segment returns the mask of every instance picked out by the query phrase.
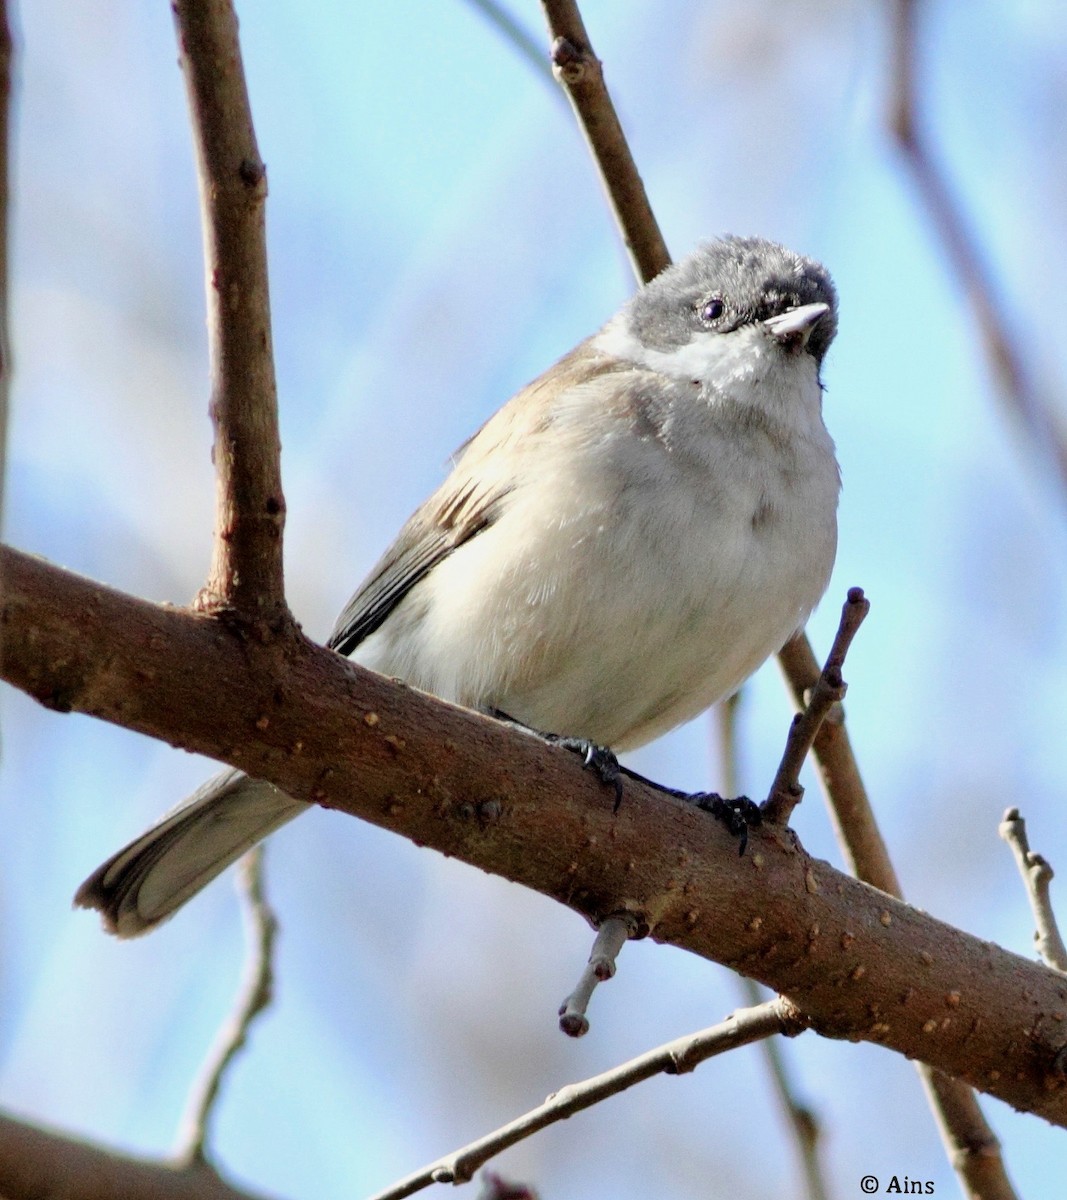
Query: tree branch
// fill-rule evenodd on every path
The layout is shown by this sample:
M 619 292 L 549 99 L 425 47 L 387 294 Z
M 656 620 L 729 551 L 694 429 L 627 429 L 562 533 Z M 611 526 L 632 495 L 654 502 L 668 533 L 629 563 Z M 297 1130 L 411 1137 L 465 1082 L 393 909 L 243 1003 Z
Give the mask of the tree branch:
M 554 72 L 567 94 L 600 174 L 605 193 L 626 246 L 636 275 L 646 283 L 670 264 L 670 256 L 654 215 L 613 103 L 604 82 L 602 65 L 594 53 L 579 10 L 575 0 L 541 0 L 552 41 L 551 56 Z
M 7 447 L 12 368 L 9 320 L 9 243 L 11 148 L 10 126 L 12 81 L 13 41 L 6 0 L 0 0 L 0 530 L 2 530 L 5 507 Z
M 616 970 L 616 960 L 627 940 L 637 933 L 635 920 L 628 914 L 622 917 L 612 916 L 605 919 L 599 927 L 590 956 L 575 988 L 565 999 L 559 1009 L 560 1029 L 569 1036 L 578 1037 L 589 1031 L 589 1021 L 585 1014 L 593 992 L 599 984 L 613 978 Z
M 950 1072 L 1024 1110 L 1067 1127 L 1067 1082 L 1058 1069 L 1067 1035 L 1067 978 L 954 929 L 808 857 L 790 831 L 764 826 L 754 829 L 744 857 L 730 834 L 706 813 L 629 778 L 622 805 L 568 753 L 512 727 L 376 676 L 288 630 L 265 642 L 247 638 L 214 619 L 133 599 L 7 548 L 0 558 L 7 585 L 0 617 L 6 634 L 2 676 L 54 710 L 79 711 L 228 762 L 303 799 L 344 811 L 554 898 L 594 921 L 629 912 L 643 932 L 754 977 L 792 1000 L 825 1036 L 870 1040 Z
M 430 1164 L 372 1197 L 371 1200 L 401 1200 L 435 1183 L 461 1183 L 469 1181 L 482 1165 L 504 1150 L 552 1124 L 565 1119 L 658 1074 L 676 1075 L 690 1072 L 706 1059 L 782 1032 L 794 1037 L 806 1027 L 803 1019 L 792 1006 L 778 998 L 758 1006 L 737 1011 L 717 1025 L 669 1042 L 621 1065 L 576 1084 L 568 1085 L 548 1097 L 545 1102 L 507 1125 Z
M 841 723 L 824 721 L 816 736 L 815 747 L 830 816 L 842 854 L 856 877 L 892 896 L 902 899 L 902 891 Z M 1015 1193 L 1006 1174 L 998 1140 L 986 1120 L 970 1087 L 942 1072 L 920 1062 L 918 1070 L 950 1160 L 971 1200 L 1013 1200 Z M 804 709 L 806 696 L 817 686 L 821 673 L 807 639 L 795 639 L 781 651 L 781 660 L 790 664 L 788 676 L 798 708 Z
M 1067 431 L 1058 413 L 1039 392 L 1003 317 L 1006 308 L 962 209 L 935 158 L 924 130 L 916 80 L 918 61 L 918 0 L 896 0 L 893 14 L 890 73 L 893 89 L 889 104 L 888 125 L 955 276 L 970 305 L 1002 407 L 1043 460 L 1051 463 L 1062 493 L 1067 493 Z
M 813 753 L 821 782 L 826 794 L 836 835 L 848 868 L 855 876 L 889 894 L 899 896 L 901 889 L 883 840 L 874 820 L 866 790 L 846 731 L 843 711 L 841 721 L 824 721 L 817 732 L 813 746 Z M 799 634 L 779 652 L 779 662 L 797 708 L 803 710 L 807 696 L 819 681 L 820 669 L 809 639 Z
M 215 430 L 213 457 L 216 474 L 216 526 L 211 576 L 199 603 L 206 609 L 225 608 L 270 621 L 284 613 L 282 546 L 285 506 L 281 485 L 280 452 L 270 318 L 265 233 L 266 169 L 258 153 L 241 60 L 236 18 L 230 0 L 175 0 L 173 7 L 197 153 L 203 227 L 212 385 L 211 412 Z
M 1067 953 L 1052 904 L 1049 890 L 1054 871 L 1046 859 L 1030 849 L 1024 820 L 1017 807 L 1007 809 L 998 831 L 1013 852 L 1031 907 L 1035 923 L 1034 939 L 1038 953 L 1048 966 L 1060 972 L 1067 972 Z
M 786 1124 L 794 1142 L 803 1175 L 807 1200 L 829 1200 L 825 1169 L 820 1150 L 822 1139 L 821 1125 L 817 1112 L 801 1099 L 790 1078 L 790 1074 L 781 1045 L 775 1037 L 760 1042 L 759 1050 L 766 1066 Z M 715 707 L 718 746 L 725 795 L 736 796 L 740 793 L 738 762 L 738 712 L 743 691 L 738 691 Z M 738 985 L 748 1007 L 754 1007 L 764 1001 L 763 989 L 754 980 L 738 975 Z
M 58 1133 L 0 1113 L 0 1195 L 9 1200 L 38 1200 L 43 1197 L 60 1197 L 64 1200 L 258 1200 L 265 1200 L 262 1196 L 234 1188 L 206 1164 L 181 1165 L 143 1159 L 111 1152 L 69 1135 Z
M 849 646 L 870 608 L 861 588 L 851 588 L 843 607 L 838 630 L 826 662 L 812 688 L 805 692 L 804 701 L 794 719 L 780 763 L 763 809 L 765 819 L 783 824 L 787 823 L 804 790 L 799 781 L 800 772 L 822 726 L 836 704 L 839 710 L 847 688 L 842 676 L 842 670 Z
M 179 1141 L 178 1160 L 190 1164 L 207 1161 L 208 1124 L 219 1096 L 222 1080 L 236 1057 L 246 1044 L 251 1023 L 270 1005 L 273 994 L 273 950 L 279 924 L 266 898 L 263 882 L 263 864 L 264 846 L 260 844 L 247 853 L 239 864 L 237 880 L 246 923 L 247 957 L 244 979 L 232 1013 L 220 1030 L 193 1090 Z
M 816 735 L 815 750 L 830 816 L 843 857 L 856 877 L 892 896 L 903 898 L 899 880 L 888 854 L 842 724 L 825 720 Z M 1013 1200 L 1015 1193 L 1006 1174 L 998 1140 L 986 1120 L 970 1087 L 947 1074 L 919 1063 L 920 1078 L 939 1127 L 950 1161 L 962 1180 L 966 1195 L 974 1200 Z M 807 639 L 795 639 L 782 650 L 780 660 L 790 668 L 787 674 L 797 706 L 803 710 L 808 693 L 819 684 L 820 670 Z

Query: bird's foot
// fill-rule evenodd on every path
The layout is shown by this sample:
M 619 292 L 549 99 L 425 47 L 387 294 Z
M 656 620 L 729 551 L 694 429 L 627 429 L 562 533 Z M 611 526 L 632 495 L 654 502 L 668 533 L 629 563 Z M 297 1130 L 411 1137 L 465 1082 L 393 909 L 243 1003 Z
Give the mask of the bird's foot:
M 488 715 L 517 727 L 552 745 L 556 745 L 581 755 L 584 769 L 593 771 L 602 783 L 613 787 L 615 794 L 614 810 L 618 811 L 622 796 L 622 783 L 623 771 L 614 753 L 610 748 L 596 744 L 588 739 L 560 735 L 535 729 L 500 709 L 489 708 Z
M 587 739 L 554 735 L 547 735 L 549 741 L 582 756 L 583 767 L 594 772 L 602 783 L 613 787 L 615 794 L 614 810 L 617 812 L 622 800 L 623 786 L 623 772 L 616 756 L 610 748 L 596 744 Z
M 739 839 L 739 855 L 743 855 L 747 845 L 749 830 L 762 824 L 763 818 L 762 811 L 759 805 L 744 796 L 726 799 L 715 793 L 699 792 L 682 797 L 700 809 L 709 813 L 724 824 L 728 832 Z

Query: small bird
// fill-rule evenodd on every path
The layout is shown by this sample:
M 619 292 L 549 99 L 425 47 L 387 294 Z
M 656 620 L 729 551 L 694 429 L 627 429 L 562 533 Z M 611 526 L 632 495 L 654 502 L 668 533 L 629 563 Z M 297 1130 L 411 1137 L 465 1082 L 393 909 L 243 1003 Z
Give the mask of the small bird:
M 515 395 L 461 448 L 445 481 L 414 513 L 340 615 L 327 646 L 367 667 L 468 707 L 510 718 L 535 730 L 622 751 L 646 743 L 727 696 L 801 628 L 827 587 L 835 555 L 840 472 L 822 414 L 821 364 L 838 326 L 836 292 L 824 267 L 763 238 L 726 237 L 706 244 L 640 289 L 605 326 Z M 227 769 L 92 873 L 76 893 L 75 904 L 100 910 L 107 929 L 124 937 L 143 933 L 166 918 L 249 848 L 308 807 L 270 784 Z

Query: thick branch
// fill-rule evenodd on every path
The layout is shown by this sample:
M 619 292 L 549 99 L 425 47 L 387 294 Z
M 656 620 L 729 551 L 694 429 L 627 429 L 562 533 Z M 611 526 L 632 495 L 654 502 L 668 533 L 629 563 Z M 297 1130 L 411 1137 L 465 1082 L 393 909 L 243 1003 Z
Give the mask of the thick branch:
M 261 1200 L 257 1195 L 231 1187 L 206 1165 L 182 1166 L 117 1154 L 68 1135 L 48 1130 L 0 1113 L 0 1197 L 61 1197 L 65 1200 L 207 1200 Z
M 202 603 L 269 618 L 284 610 L 282 544 L 285 507 L 281 485 L 280 452 L 270 319 L 265 234 L 266 169 L 258 153 L 241 61 L 236 19 L 230 0 L 175 0 L 173 6 L 197 152 L 203 226 L 212 383 L 211 412 L 215 427 L 216 525 L 212 572 Z
M 7 586 L 4 602 L 5 678 L 54 709 L 80 711 L 223 760 L 275 783 L 293 795 L 344 811 L 550 896 L 592 919 L 628 912 L 657 939 L 735 968 L 789 997 L 826 1036 L 871 1040 L 959 1076 L 1016 1106 L 1067 1127 L 1067 1083 L 1055 1065 L 1067 1037 L 1067 979 L 1043 967 L 962 933 L 808 857 L 789 832 L 763 826 L 753 831 L 745 856 L 722 826 L 692 806 L 628 778 L 621 808 L 614 812 L 614 793 L 581 768 L 572 754 L 505 725 L 380 678 L 286 630 L 270 641 L 246 640 L 217 619 L 137 601 L 7 548 L 0 555 Z

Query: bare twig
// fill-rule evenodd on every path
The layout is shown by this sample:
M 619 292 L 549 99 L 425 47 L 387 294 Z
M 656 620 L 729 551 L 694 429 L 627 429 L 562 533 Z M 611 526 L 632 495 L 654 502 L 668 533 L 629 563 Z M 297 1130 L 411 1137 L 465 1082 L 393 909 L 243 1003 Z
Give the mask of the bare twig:
M 371 1200 L 401 1200 L 434 1183 L 465 1183 L 488 1159 L 546 1127 L 571 1116 L 658 1074 L 685 1074 L 713 1056 L 778 1033 L 799 1034 L 807 1025 L 792 1004 L 778 997 L 757 1007 L 739 1010 L 715 1026 L 675 1040 L 590 1079 L 564 1087 L 528 1113 L 463 1148 L 441 1158 L 372 1197 Z
M 1067 972 L 1067 949 L 1061 936 L 1048 889 L 1055 872 L 1044 857 L 1030 850 L 1025 823 L 1017 807 L 1011 807 L 1006 811 L 998 831 L 1013 851 L 1030 903 L 1036 926 L 1034 938 L 1039 955 L 1048 966 L 1061 972 Z
M 637 276 L 647 282 L 669 265 L 670 258 L 603 77 L 602 65 L 594 54 L 576 0 L 541 0 L 552 42 L 551 57 L 555 74 L 568 95 L 601 177 L 602 183 Z
M 919 0 L 894 0 L 891 76 L 893 87 L 888 113 L 889 127 L 955 275 L 970 304 L 1002 406 L 1014 425 L 1021 429 L 1043 461 L 1050 461 L 1062 490 L 1067 491 L 1067 432 L 1063 420 L 1037 388 L 1003 316 L 1007 310 L 966 216 L 933 152 L 925 131 L 917 81 Z
M 564 1001 L 559 1009 L 560 1029 L 570 1037 L 581 1037 L 589 1030 L 589 1021 L 585 1014 L 593 992 L 599 983 L 609 980 L 614 976 L 616 968 L 616 958 L 628 939 L 635 932 L 636 922 L 626 915 L 608 917 L 600 925 L 586 966 L 574 990 Z
M 872 812 L 867 793 L 843 722 L 823 722 L 815 735 L 813 752 L 837 837 L 848 868 L 855 876 L 892 895 L 900 895 L 900 886 Z M 808 695 L 818 682 L 820 669 L 807 636 L 800 635 L 788 643 L 779 653 L 779 663 L 798 709 L 803 709 Z
M 744 687 L 717 704 L 713 710 L 713 721 L 717 735 L 717 746 L 720 762 L 720 772 L 724 794 L 728 796 L 737 796 L 740 792 L 740 773 L 738 763 L 738 717 L 744 694 Z
M 198 157 L 204 244 L 212 382 L 211 411 L 215 426 L 216 526 L 211 577 L 199 603 L 207 609 L 221 607 L 270 620 L 284 613 L 282 546 L 285 505 L 281 486 L 280 455 L 265 243 L 266 170 L 256 145 L 231 0 L 175 0 L 173 8 Z
M 767 1038 L 760 1043 L 759 1048 L 772 1081 L 783 1114 L 796 1146 L 805 1183 L 805 1194 L 808 1200 L 827 1200 L 830 1194 L 820 1152 L 822 1142 L 820 1121 L 815 1111 L 800 1100 L 792 1082 L 778 1038 Z M 738 691 L 715 707 L 723 787 L 727 795 L 737 795 L 741 787 L 738 768 L 738 748 L 737 719 L 742 693 Z M 766 993 L 755 981 L 743 975 L 737 975 L 738 983 L 747 1006 L 754 1007 L 764 1002 Z
M 1017 1200 L 1017 1195 L 1007 1175 L 999 1141 L 986 1120 L 973 1090 L 961 1081 L 936 1068 L 919 1063 L 917 1069 L 937 1124 L 948 1159 L 959 1180 L 965 1200 Z
M 0 529 L 3 528 L 6 488 L 7 442 L 12 368 L 9 321 L 9 223 L 10 211 L 11 131 L 10 127 L 12 78 L 13 42 L 6 0 L 0 0 Z
M 237 875 L 237 885 L 245 917 L 248 948 L 244 979 L 232 1013 L 220 1031 L 192 1091 L 179 1142 L 178 1161 L 189 1163 L 205 1161 L 208 1126 L 217 1100 L 224 1075 L 246 1042 L 252 1021 L 271 1003 L 273 989 L 273 948 L 278 926 L 276 918 L 266 899 L 263 883 L 263 846 L 259 845 L 244 856 Z
M 821 727 L 834 707 L 843 700 L 847 687 L 842 676 L 843 663 L 852 640 L 869 611 L 869 604 L 861 588 L 855 587 L 849 590 L 842 612 L 837 633 L 827 660 L 801 711 L 794 717 L 782 758 L 763 809 L 764 819 L 784 825 L 804 794 L 799 781 L 800 771 Z

